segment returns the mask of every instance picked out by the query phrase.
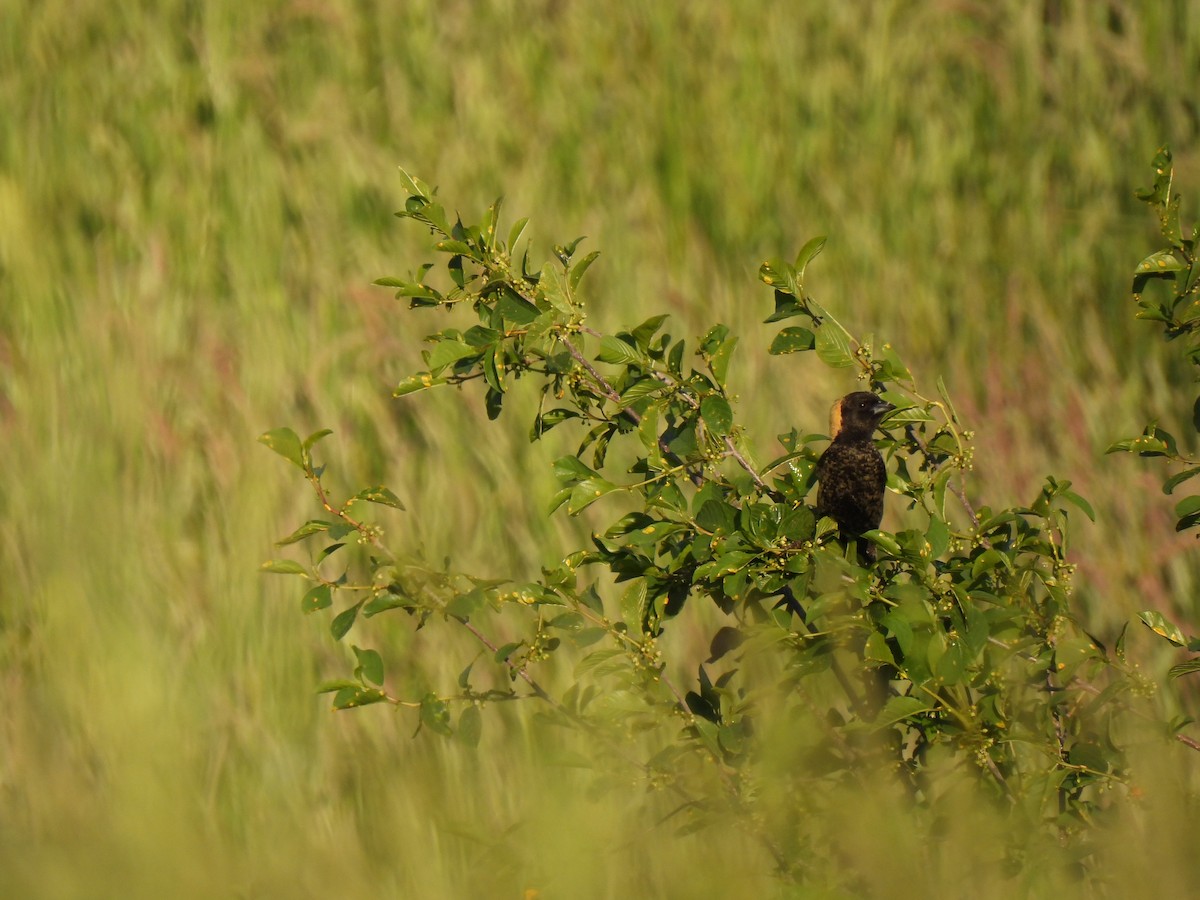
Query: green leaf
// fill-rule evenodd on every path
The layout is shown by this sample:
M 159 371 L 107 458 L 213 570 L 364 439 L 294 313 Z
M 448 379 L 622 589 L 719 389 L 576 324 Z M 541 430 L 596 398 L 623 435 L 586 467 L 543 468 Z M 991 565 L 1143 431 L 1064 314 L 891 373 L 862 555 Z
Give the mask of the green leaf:
M 568 513 L 573 516 L 577 514 L 596 500 L 608 493 L 617 490 L 617 486 L 600 477 L 591 477 L 581 480 L 572 488 L 568 505 Z
M 418 198 L 427 199 L 436 193 L 436 189 L 432 189 L 424 182 L 409 173 L 403 167 L 398 167 L 401 177 L 403 187 L 411 195 Z
M 484 607 L 485 597 L 481 589 L 477 588 L 468 592 L 453 597 L 445 606 L 445 612 L 449 615 L 463 619 L 467 619 Z
M 521 647 L 523 642 L 518 641 L 508 643 L 498 648 L 493 655 L 494 661 L 499 664 L 505 664 L 514 652 Z
M 330 693 L 347 689 L 352 689 L 357 690 L 360 686 L 357 682 L 346 679 L 332 679 L 320 683 L 314 692 L 318 694 Z
M 926 533 L 926 540 L 930 546 L 930 556 L 934 559 L 940 559 L 948 548 L 950 535 L 947 523 L 940 518 L 933 518 Z
M 1169 677 L 1174 678 L 1193 672 L 1200 671 L 1200 657 L 1196 657 L 1171 667 L 1168 671 Z
M 447 379 L 443 377 L 433 377 L 429 372 L 421 372 L 408 377 L 402 380 L 393 391 L 393 397 L 398 397 L 447 383 Z
M 306 454 L 298 436 L 291 428 L 281 427 L 265 432 L 256 439 L 306 472 Z
M 306 569 L 298 563 L 291 560 L 281 559 L 275 559 L 263 563 L 260 567 L 260 571 L 267 573 L 282 574 L 292 574 L 307 575 Z
M 574 311 L 572 303 L 558 269 L 552 266 L 545 266 L 539 276 L 538 287 L 546 301 L 556 310 L 566 315 L 571 315 Z
M 773 355 L 780 355 L 795 352 L 812 350 L 816 345 L 816 339 L 814 334 L 810 329 L 802 327 L 788 327 L 781 330 L 772 341 L 768 352 Z
M 602 362 L 619 365 L 633 365 L 644 367 L 646 362 L 640 351 L 635 347 L 617 337 L 610 335 L 606 335 L 602 338 L 598 358 Z
M 931 709 L 930 703 L 912 696 L 898 696 L 890 698 L 873 723 L 876 728 L 886 727 Z
M 1062 497 L 1076 506 L 1084 512 L 1092 522 L 1096 522 L 1096 516 L 1093 508 L 1089 502 L 1080 495 L 1072 491 L 1064 489 L 1059 493 Z
M 387 697 L 382 691 L 375 689 L 365 689 L 355 685 L 339 689 L 335 696 L 332 704 L 335 709 L 344 709 L 355 708 L 384 701 Z
M 726 381 L 728 367 L 731 356 L 739 340 L 737 337 L 728 337 L 722 341 L 718 348 L 711 355 L 708 361 L 712 372 L 718 383 L 723 387 Z
M 376 595 L 364 604 L 362 611 L 364 616 L 370 617 L 395 608 L 412 609 L 416 605 L 413 600 L 405 596 L 389 591 L 385 591 Z
M 564 484 L 570 485 L 591 477 L 598 477 L 595 472 L 575 456 L 566 455 L 556 459 L 553 465 L 555 477 Z
M 774 292 L 775 310 L 763 323 L 771 323 L 804 314 L 808 312 L 805 306 L 792 294 L 783 290 L 776 289 Z
M 934 510 L 938 516 L 945 518 L 946 495 L 948 484 L 955 471 L 952 467 L 945 467 L 935 476 L 932 487 Z
M 474 705 L 468 705 L 460 715 L 458 724 L 457 737 L 462 743 L 471 748 L 476 748 L 480 742 L 482 727 L 482 716 L 478 707 Z
M 506 285 L 500 293 L 495 309 L 505 320 L 519 326 L 529 325 L 541 314 L 538 308 Z
M 701 416 L 710 431 L 719 436 L 724 436 L 730 433 L 733 423 L 733 416 L 731 408 L 727 400 L 722 396 L 714 394 L 705 397 L 700 406 Z
M 693 720 L 693 724 L 703 744 L 716 759 L 722 759 L 722 754 L 719 739 L 719 727 L 707 719 L 697 715 Z
M 870 541 L 891 556 L 904 556 L 902 547 L 892 535 L 882 531 L 876 530 L 870 530 L 863 533 L 862 537 Z
M 321 550 L 316 559 L 316 564 L 318 565 L 346 544 L 342 543 L 334 543 L 329 545 L 328 545 Z
M 1188 641 L 1179 628 L 1164 617 L 1161 613 L 1151 610 L 1139 612 L 1138 617 L 1144 624 L 1161 637 L 1177 646 L 1184 647 L 1188 646 Z
M 1140 262 L 1134 271 L 1138 274 L 1175 272 L 1187 269 L 1187 264 L 1181 260 L 1170 250 L 1161 250 L 1150 255 Z
M 961 640 L 949 640 L 944 650 L 935 662 L 931 659 L 931 666 L 936 676 L 948 685 L 954 685 L 960 682 L 968 662 L 965 646 Z
M 864 659 L 889 664 L 895 664 L 895 658 L 882 633 L 873 631 L 868 637 L 864 653 Z
M 306 452 L 319 441 L 333 433 L 331 429 L 325 428 L 317 431 L 308 436 L 303 443 L 303 448 Z
M 685 351 L 686 342 L 682 339 L 673 344 L 668 355 L 668 370 L 678 377 L 682 378 L 682 361 Z
M 1200 474 L 1200 466 L 1196 466 L 1185 470 L 1169 478 L 1163 485 L 1163 490 L 1164 494 L 1170 495 L 1178 485 Z
M 505 391 L 503 380 L 503 352 L 500 345 L 491 345 L 484 353 L 482 361 L 482 368 L 485 379 L 492 393 L 501 394 Z
M 305 593 L 301 601 L 301 609 L 305 614 L 329 607 L 332 603 L 331 596 L 331 587 L 327 584 L 318 584 Z
M 1195 514 L 1200 511 L 1200 496 L 1189 496 L 1178 502 L 1175 508 L 1175 514 L 1180 517 L 1187 517 Z
M 382 685 L 384 680 L 384 667 L 381 655 L 373 649 L 363 649 L 352 645 L 352 649 L 357 659 L 358 665 L 355 671 L 356 676 L 361 680 L 371 682 L 377 685 Z
M 831 317 L 826 317 L 817 332 L 815 338 L 815 347 L 818 357 L 829 366 L 836 368 L 848 367 L 854 365 L 855 359 L 850 349 L 850 337 L 847 331 L 835 320 Z
M 531 430 L 530 437 L 531 442 L 538 440 L 547 432 L 559 424 L 569 419 L 580 418 L 580 413 L 564 408 L 554 408 L 538 416 Z
M 654 378 L 648 376 L 639 379 L 622 392 L 618 402 L 623 406 L 627 406 L 643 398 L 651 395 L 663 389 L 666 385 Z
M 925 409 L 916 405 L 905 408 L 899 408 L 888 413 L 885 417 L 883 427 L 894 425 L 928 421 L 933 421 L 934 417 Z
M 627 587 L 621 596 L 621 606 L 622 618 L 633 634 L 641 634 L 646 610 L 647 586 L 645 578 L 638 578 Z
M 522 237 L 530 219 L 527 216 L 516 221 L 510 229 L 507 245 L 507 248 L 510 254 L 514 252 L 516 246 Z
M 334 639 L 340 641 L 348 632 L 354 624 L 356 620 L 358 612 L 362 604 L 361 603 L 350 607 L 337 615 L 332 622 L 330 626 L 330 632 Z
M 579 597 L 581 604 L 599 614 L 603 617 L 604 611 L 603 602 L 598 593 L 594 584 L 591 584 Z
M 423 726 L 443 736 L 451 736 L 450 715 L 447 705 L 444 701 L 431 692 L 422 697 L 420 709 L 420 721 Z
M 333 523 L 323 520 L 310 520 L 286 537 L 276 542 L 276 546 L 283 546 L 295 543 L 314 534 L 328 531 Z
M 473 259 L 478 259 L 478 255 L 476 251 L 466 243 L 456 240 L 443 240 L 434 244 L 435 249 L 442 252 L 468 256 Z
M 1168 454 L 1168 446 L 1166 442 L 1156 436 L 1144 434 L 1136 438 L 1119 441 L 1113 444 L 1107 449 L 1106 453 L 1121 451 L 1137 453 L 1141 456 L 1148 457 L 1164 456 Z
M 651 339 L 669 317 L 667 314 L 660 314 L 647 319 L 632 330 L 631 335 L 634 339 L 637 346 L 644 350 L 649 349 Z
M 599 251 L 593 251 L 588 254 L 571 268 L 568 278 L 568 283 L 571 291 L 574 292 L 583 276 L 587 270 L 600 254 Z
M 364 489 L 352 497 L 349 502 L 357 500 L 362 500 L 402 510 L 406 509 L 398 497 L 387 487 L 381 485 Z
M 798 279 L 802 282 L 807 265 L 822 251 L 827 240 L 825 236 L 816 236 L 805 243 L 797 255 L 794 265 Z
M 434 374 L 451 365 L 463 359 L 480 356 L 482 351 L 478 348 L 470 346 L 457 340 L 441 340 L 430 353 L 428 361 L 430 372 Z
M 799 286 L 795 269 L 783 260 L 773 259 L 765 262 L 760 266 L 759 277 L 763 282 L 793 295 L 799 295 Z

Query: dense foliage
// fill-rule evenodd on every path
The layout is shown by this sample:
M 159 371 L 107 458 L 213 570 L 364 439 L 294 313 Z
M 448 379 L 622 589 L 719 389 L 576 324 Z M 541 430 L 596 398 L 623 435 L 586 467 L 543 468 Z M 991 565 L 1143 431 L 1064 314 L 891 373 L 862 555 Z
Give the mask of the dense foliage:
M 302 439 L 284 427 L 261 439 L 304 471 L 325 511 L 280 542 L 311 544 L 309 562 L 271 561 L 266 570 L 300 575 L 311 583 L 301 602 L 305 612 L 335 607 L 331 633 L 339 641 L 356 626 L 354 678 L 324 684 L 337 709 L 386 702 L 416 710 L 421 727 L 477 744 L 488 702 L 532 697 L 544 703 L 552 719 L 595 736 L 597 770 L 622 760 L 661 793 L 688 830 L 736 817 L 755 830 L 785 876 L 803 879 L 807 860 L 826 851 L 807 819 L 833 787 L 883 773 L 927 813 L 962 779 L 1021 822 L 1005 858 L 1018 863 L 1033 833 L 1074 841 L 1127 776 L 1120 728 L 1148 687 L 1124 659 L 1123 638 L 1107 649 L 1071 614 L 1070 513 L 1095 514 L 1067 481 L 1048 476 L 1025 506 L 994 510 L 968 496 L 964 476 L 972 465 L 971 435 L 940 380 L 930 395 L 888 343 L 855 338 L 808 292 L 808 268 L 825 239 L 809 240 L 793 262 L 770 260 L 759 270 L 775 301 L 767 322 L 786 322 L 769 347 L 770 354 L 812 353 L 827 366 L 847 369 L 897 407 L 882 424 L 893 504 L 903 504 L 903 530 L 869 532 L 879 561 L 865 568 L 837 542 L 835 523 L 814 513 L 811 494 L 823 435 L 781 434 L 781 454 L 763 464 L 737 419 L 728 377 L 738 338 L 718 323 L 691 345 L 667 332 L 667 317 L 659 314 L 611 335 L 590 328 L 581 282 L 598 253 L 579 254 L 580 240 L 554 247 L 553 259 L 532 268 L 521 242 L 527 219 L 501 230 L 499 200 L 474 224 L 450 218 L 434 189 L 406 174 L 409 197 L 400 216 L 428 228 L 444 263 L 422 265 L 408 277 L 379 279 L 413 308 L 450 312 L 454 324 L 429 335 L 424 369 L 399 383 L 397 397 L 451 385 L 478 385 L 490 419 L 501 415 L 512 390 L 537 389 L 542 399 L 528 436 L 535 444 L 552 429 L 575 428 L 579 448 L 552 463 L 560 486 L 553 507 L 575 517 L 596 504 L 609 523 L 536 582 L 512 584 L 440 570 L 393 546 L 360 509 L 370 503 L 402 508 L 398 497 L 380 485 L 335 502 L 312 452 L 327 430 Z M 463 628 L 488 654 L 466 651 L 458 681 L 410 697 L 388 683 L 389 660 L 367 643 L 401 610 L 421 627 Z M 1154 192 L 1172 248 L 1146 260 L 1138 273 L 1184 275 L 1173 307 L 1153 307 L 1139 298 L 1175 335 L 1192 330 L 1184 304 L 1195 288 L 1194 240 L 1184 241 L 1162 156 Z M 726 617 L 692 683 L 676 683 L 658 641 L 689 603 L 713 602 Z M 1128 449 L 1174 454 L 1174 439 L 1152 428 Z M 650 735 L 646 756 L 622 745 L 621 735 Z M 764 801 L 766 787 L 789 803 Z M 356 541 L 366 553 L 346 559 Z
M 1163 147 L 1153 160 L 1155 175 L 1152 187 L 1138 192 L 1138 197 L 1153 208 L 1159 220 L 1161 233 L 1166 245 L 1148 256 L 1136 267 L 1132 288 L 1138 318 L 1162 324 L 1164 336 L 1168 341 L 1183 339 L 1184 357 L 1193 366 L 1200 367 L 1200 265 L 1200 224 L 1195 225 L 1187 238 L 1180 218 L 1181 196 L 1174 192 L 1174 173 L 1170 149 Z M 1164 480 L 1161 490 L 1169 496 L 1181 485 L 1200 474 L 1200 459 L 1181 450 L 1175 436 L 1153 422 L 1146 426 L 1141 435 L 1113 443 L 1108 452 L 1125 451 L 1145 457 L 1162 457 L 1179 469 Z M 1148 610 L 1141 614 L 1142 621 L 1172 644 L 1200 652 L 1200 639 L 1187 637 L 1158 611 Z M 1194 495 L 1179 500 L 1175 508 L 1177 532 L 1200 527 L 1200 496 Z M 1194 658 L 1172 668 L 1171 675 L 1177 676 L 1200 670 L 1200 658 Z M 1193 405 L 1192 424 L 1200 433 L 1200 400 L 1199 396 Z M 1163 291 L 1147 294 L 1147 288 L 1155 281 Z

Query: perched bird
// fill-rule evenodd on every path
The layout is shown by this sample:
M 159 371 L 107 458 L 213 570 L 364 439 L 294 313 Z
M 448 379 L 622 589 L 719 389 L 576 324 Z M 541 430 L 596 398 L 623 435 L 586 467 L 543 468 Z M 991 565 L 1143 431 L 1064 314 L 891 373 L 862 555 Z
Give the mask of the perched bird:
M 878 528 L 882 520 L 886 474 L 883 457 L 873 442 L 873 435 L 885 415 L 895 407 L 874 394 L 862 391 L 847 394 L 835 404 L 831 412 L 831 443 L 817 462 L 818 489 L 817 512 L 838 522 L 843 543 L 856 538 L 859 559 L 871 563 L 875 558 L 875 547 L 860 537 L 863 532 Z

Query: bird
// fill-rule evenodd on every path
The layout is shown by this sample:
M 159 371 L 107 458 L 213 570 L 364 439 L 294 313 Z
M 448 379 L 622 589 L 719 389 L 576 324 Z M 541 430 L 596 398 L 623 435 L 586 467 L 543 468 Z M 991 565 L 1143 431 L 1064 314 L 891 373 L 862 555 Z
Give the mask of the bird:
M 871 392 L 857 391 L 846 395 L 836 402 L 831 411 L 831 442 L 819 459 L 816 467 L 818 482 L 817 513 L 837 521 L 841 541 L 856 540 L 859 560 L 875 562 L 875 546 L 861 538 L 862 533 L 879 527 L 882 517 L 887 473 L 883 457 L 873 442 L 873 436 L 885 415 L 896 407 Z

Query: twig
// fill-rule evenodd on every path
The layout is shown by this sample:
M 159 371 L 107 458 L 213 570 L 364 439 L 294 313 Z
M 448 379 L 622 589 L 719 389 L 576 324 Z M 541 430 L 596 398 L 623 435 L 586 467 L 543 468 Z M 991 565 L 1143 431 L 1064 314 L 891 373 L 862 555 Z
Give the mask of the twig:
M 735 443 L 731 435 L 724 435 L 724 442 L 729 453 L 750 476 L 760 490 L 766 493 L 772 493 L 768 485 L 763 480 L 754 468 L 744 457 L 736 447 Z
M 537 697 L 548 702 L 560 711 L 570 715 L 570 713 L 549 695 L 528 673 L 525 666 L 516 664 L 511 658 L 507 658 L 503 661 L 513 672 L 524 680 Z M 486 647 L 494 654 L 498 651 L 498 647 L 493 642 L 466 619 L 455 616 L 456 621 L 458 621 Z

